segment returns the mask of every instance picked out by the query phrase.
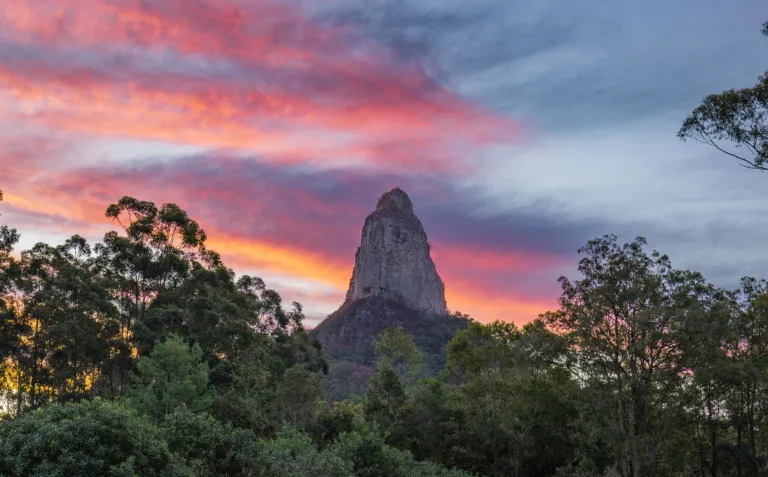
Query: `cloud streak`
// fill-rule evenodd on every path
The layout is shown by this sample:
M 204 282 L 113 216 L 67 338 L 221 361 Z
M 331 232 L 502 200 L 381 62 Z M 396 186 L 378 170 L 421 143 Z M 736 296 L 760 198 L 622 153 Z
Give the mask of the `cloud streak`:
M 149 139 L 204 147 L 247 150 L 281 162 L 322 165 L 363 164 L 385 169 L 460 170 L 471 165 L 463 159 L 474 149 L 514 139 L 519 129 L 515 123 L 469 102 L 443 88 L 415 64 L 400 61 L 393 52 L 345 28 L 316 23 L 301 9 L 282 2 L 239 3 L 232 1 L 152 2 L 107 0 L 44 2 L 19 1 L 0 12 L 0 83 L 13 94 L 21 118 L 48 128 L 98 136 Z
M 693 149 L 683 149 L 674 139 L 675 124 L 705 93 L 754 81 L 759 34 L 753 18 L 768 11 L 760 0 L 734 0 L 734 6 L 713 0 L 685 0 L 673 6 L 658 0 L 629 5 L 603 0 L 553 6 L 545 2 L 381 0 L 262 0 L 18 0 L 0 5 L 0 186 L 6 194 L 2 219 L 21 230 L 24 245 L 81 232 L 95 239 L 108 228 L 103 209 L 123 195 L 179 204 L 204 224 L 212 243 L 238 271 L 259 274 L 276 283 L 287 298 L 305 300 L 314 319 L 331 310 L 343 299 L 363 221 L 382 192 L 399 185 L 410 194 L 434 246 L 433 255 L 447 285 L 448 305 L 481 318 L 525 321 L 556 305 L 557 275 L 574 273 L 577 248 L 592 237 L 613 232 L 625 240 L 643 234 L 688 267 L 703 269 L 727 286 L 744 270 L 760 270 L 758 241 L 750 235 L 766 229 L 753 196 L 765 187 L 707 162 Z
M 82 168 L 40 176 L 26 184 L 26 191 L 34 193 L 35 201 L 10 196 L 11 206 L 28 209 L 31 214 L 49 213 L 71 221 L 104 223 L 103 212 L 106 205 L 124 194 L 159 203 L 174 202 L 188 210 L 207 229 L 211 247 L 222 254 L 231 267 L 298 279 L 308 279 L 335 290 L 337 304 L 343 300 L 365 216 L 372 211 L 380 192 L 398 184 L 410 191 L 434 246 L 434 258 L 447 286 L 449 306 L 488 320 L 494 318 L 525 321 L 534 317 L 551 303 L 555 270 L 568 260 L 568 255 L 545 250 L 529 237 L 514 231 L 521 222 L 515 216 L 482 218 L 473 211 L 471 196 L 465 196 L 447 180 L 425 175 L 381 174 L 368 171 L 315 171 L 296 166 L 269 164 L 251 159 L 213 155 L 199 155 L 158 163 L 150 161 L 141 166 L 130 165 Z M 473 233 L 451 234 L 450 229 L 461 223 L 472 224 Z M 506 241 L 488 238 L 500 232 L 507 237 Z M 453 201 L 439 205 L 441 197 L 452 197 Z M 446 232 L 433 234 L 431 228 Z M 580 236 L 570 238 L 574 245 Z

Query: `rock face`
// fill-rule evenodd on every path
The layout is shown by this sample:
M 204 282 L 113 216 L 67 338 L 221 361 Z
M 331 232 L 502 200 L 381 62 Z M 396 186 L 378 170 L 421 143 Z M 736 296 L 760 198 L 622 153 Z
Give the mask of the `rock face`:
M 381 196 L 375 211 L 368 216 L 365 222 L 346 299 L 339 309 L 330 315 L 310 332 L 321 343 L 324 355 L 330 364 L 330 371 L 325 380 L 325 386 L 332 399 L 342 400 L 353 394 L 364 394 L 367 380 L 373 372 L 376 358 L 373 341 L 385 330 L 394 327 L 401 327 L 411 334 L 424 359 L 424 376 L 437 376 L 446 363 L 446 344 L 458 330 L 466 329 L 469 323 L 466 318 L 447 314 L 443 283 L 430 256 L 430 249 L 423 226 L 414 213 L 412 204 L 406 193 L 399 189 L 395 189 Z
M 363 229 L 361 243 L 356 254 L 355 265 L 346 298 L 345 304 L 368 297 L 378 297 L 398 302 L 416 310 L 445 315 L 446 305 L 443 283 L 430 256 L 430 247 L 426 234 L 420 221 L 413 211 L 413 204 L 405 192 L 396 188 L 381 197 L 374 212 L 367 217 Z

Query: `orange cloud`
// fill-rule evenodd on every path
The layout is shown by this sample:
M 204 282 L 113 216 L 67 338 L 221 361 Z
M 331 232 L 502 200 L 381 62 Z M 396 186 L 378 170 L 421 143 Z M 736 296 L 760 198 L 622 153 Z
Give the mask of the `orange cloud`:
M 346 159 L 380 166 L 427 170 L 451 170 L 471 148 L 508 140 L 516 134 L 518 126 L 443 89 L 416 66 L 400 62 L 388 51 L 347 29 L 317 24 L 299 9 L 279 2 L 260 2 L 249 7 L 232 1 L 170 1 L 154 3 L 124 0 L 70 0 L 65 2 L 21 0 L 0 11 L 0 26 L 12 42 L 44 49 L 41 57 L 20 55 L 0 66 L 0 83 L 10 90 L 19 104 L 21 119 L 56 129 L 100 136 L 158 140 L 216 148 L 248 149 L 285 162 L 323 162 Z M 150 53 L 170 55 L 167 62 L 179 61 L 179 68 L 160 67 Z M 213 63 L 233 70 L 229 75 L 206 73 Z
M 466 260 L 468 256 L 488 257 L 484 251 L 465 248 L 457 256 L 445 252 L 436 263 L 446 283 L 446 297 L 450 309 L 462 311 L 484 322 L 499 320 L 516 322 L 520 324 L 533 320 L 540 314 L 557 306 L 556 300 L 516 295 L 513 290 L 498 292 L 488 291 L 483 285 L 463 280 L 459 275 L 442 273 L 447 268 L 455 269 L 462 267 L 468 271 L 492 274 L 505 264 L 516 264 L 526 269 L 539 261 L 522 263 L 517 253 L 506 256 L 500 253 L 494 254 L 500 263 L 492 263 L 483 258 L 470 264 Z M 240 269 L 253 267 L 278 274 L 310 279 L 331 286 L 338 291 L 337 298 L 340 304 L 349 282 L 355 251 L 351 250 L 345 261 L 310 250 L 303 250 L 287 244 L 272 244 L 254 239 L 228 237 L 221 233 L 212 233 L 210 243 L 213 249 L 224 252 L 224 257 L 229 265 Z M 505 274 L 514 271 L 504 267 Z
M 124 194 L 158 202 L 173 201 L 190 211 L 208 231 L 210 246 L 221 253 L 232 267 L 321 282 L 342 295 L 347 287 L 360 227 L 370 205 L 360 199 L 417 173 L 450 177 L 464 174 L 475 150 L 517 138 L 519 125 L 445 89 L 414 63 L 402 61 L 392 52 L 353 29 L 321 23 L 292 2 L 218 0 L 16 0 L 0 7 L 0 43 L 12 45 L 0 63 L 0 126 L 11 132 L 0 135 L 0 179 L 7 204 L 18 211 L 62 220 L 61 230 L 69 230 L 65 220 L 94 224 L 94 234 L 109 226 L 103 209 Z M 450 306 L 485 319 L 524 316 L 539 306 L 538 299 L 511 295 L 486 285 L 493 280 L 548 267 L 553 257 L 501 247 L 436 240 L 436 261 L 447 282 Z M 117 166 L 81 167 L 80 160 L 93 140 L 108 141 L 116 138 L 196 146 L 203 149 L 226 150 L 252 163 L 270 164 L 274 169 L 243 169 L 242 161 L 213 156 L 180 158 L 168 169 Z M 287 166 L 336 166 L 336 174 L 347 187 L 339 200 L 313 182 L 311 175 L 293 173 Z M 365 169 L 394 174 L 380 180 L 362 180 L 356 171 Z M 296 296 L 313 296 L 304 289 Z M 272 173 L 275 181 L 259 176 Z
M 552 261 L 544 257 L 525 258 L 522 253 L 506 253 L 499 251 L 490 251 L 466 245 L 461 247 L 441 246 L 441 252 L 435 260 L 446 284 L 447 300 L 451 309 L 461 311 L 485 322 L 497 319 L 522 323 L 530 320 L 556 305 L 555 301 L 533 296 L 520 296 L 512 290 L 497 290 L 486 285 L 500 272 L 506 275 L 527 272 Z M 340 300 L 348 285 L 354 256 L 354 248 L 342 255 L 332 254 L 320 249 L 312 249 L 292 241 L 289 235 L 279 241 L 253 236 L 235 236 L 225 230 L 209 227 L 204 218 L 201 222 L 209 236 L 209 247 L 220 252 L 228 265 L 236 269 L 255 269 L 263 273 L 311 280 L 336 290 Z M 40 197 L 34 200 L 10 194 L 5 196 L 10 205 L 36 212 L 54 214 L 69 218 L 107 224 L 102 212 L 108 203 L 100 203 L 87 195 L 81 204 L 75 195 L 58 194 Z M 290 290 L 284 290 L 285 298 L 290 301 L 303 297 L 302 292 L 294 296 Z M 466 275 L 482 275 L 486 280 L 477 282 L 466 279 Z M 102 188 L 117 189 L 116 184 L 102 181 Z M 310 221 L 303 221 L 301 225 L 309 230 L 315 225 Z M 268 216 L 262 215 L 260 220 L 269 220 Z
M 556 299 L 547 299 L 514 295 L 510 292 L 501 294 L 487 293 L 481 288 L 452 280 L 446 290 L 446 299 L 450 309 L 467 313 L 474 318 L 486 323 L 499 320 L 523 324 L 533 320 L 546 311 L 556 309 L 558 305 Z
M 480 248 L 468 244 L 460 245 L 444 244 L 437 241 L 432 255 L 435 259 L 448 261 L 458 270 L 466 270 L 477 269 L 490 272 L 524 272 L 549 267 L 558 261 L 558 257 L 526 251 L 502 251 L 485 248 Z
M 230 266 L 241 269 L 246 268 L 254 268 L 275 273 L 301 278 L 306 278 L 332 286 L 339 290 L 345 289 L 349 282 L 349 275 L 351 271 L 351 265 L 337 261 L 332 258 L 311 250 L 301 249 L 290 243 L 276 244 L 254 238 L 228 236 L 222 232 L 209 232 L 209 247 L 220 252 Z

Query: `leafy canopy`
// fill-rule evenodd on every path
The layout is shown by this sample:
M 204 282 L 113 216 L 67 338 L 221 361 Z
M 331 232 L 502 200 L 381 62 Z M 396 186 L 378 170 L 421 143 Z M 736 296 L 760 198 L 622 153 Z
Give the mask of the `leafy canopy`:
M 708 95 L 683 123 L 677 135 L 683 141 L 690 139 L 706 144 L 738 160 L 744 167 L 760 170 L 768 170 L 768 86 L 768 73 L 760 76 L 756 85 L 750 88 L 732 89 L 720 93 Z M 768 21 L 762 27 L 762 34 L 768 37 Z M 725 143 L 730 143 L 734 149 L 729 148 Z

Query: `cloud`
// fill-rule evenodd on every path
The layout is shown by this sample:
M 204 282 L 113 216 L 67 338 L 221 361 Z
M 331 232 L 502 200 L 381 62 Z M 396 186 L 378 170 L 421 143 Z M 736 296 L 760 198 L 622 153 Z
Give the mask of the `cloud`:
M 538 225 L 532 220 L 533 210 L 500 216 L 477 215 L 473 198 L 447 180 L 428 175 L 382 174 L 363 170 L 317 171 L 298 166 L 279 165 L 247 158 L 212 155 L 201 155 L 160 162 L 146 161 L 139 165 L 110 165 L 60 171 L 28 181 L 24 188 L 36 198 L 26 201 L 12 197 L 10 205 L 27 208 L 31 214 L 45 212 L 62 216 L 61 228 L 76 220 L 104 224 L 103 209 L 124 194 L 159 203 L 174 202 L 186 209 L 207 229 L 211 247 L 223 254 L 227 263 L 237 269 L 307 280 L 333 288 L 340 303 L 347 286 L 364 219 L 373 209 L 380 193 L 398 185 L 410 193 L 433 244 L 437 266 L 447 285 L 450 308 L 476 314 L 481 319 L 503 318 L 523 321 L 537 316 L 530 310 L 544 311 L 556 288 L 556 270 L 570 259 L 584 231 L 559 222 L 547 225 L 548 215 L 538 216 Z M 535 238 L 535 229 L 559 229 L 560 241 L 547 243 Z M 452 233 L 457 227 L 466 229 L 461 233 Z
M 574 275 L 577 248 L 593 237 L 616 232 L 623 241 L 643 234 L 677 265 L 701 270 L 719 284 L 732 286 L 742 273 L 761 273 L 760 237 L 768 228 L 760 208 L 766 182 L 693 146 L 679 144 L 674 136 L 678 123 L 706 92 L 753 83 L 764 46 L 755 17 L 768 16 L 768 6 L 759 0 L 686 0 L 673 4 L 656 0 L 631 5 L 608 0 L 562 3 L 513 1 L 373 0 L 288 1 L 202 0 L 19 0 L 0 6 L 0 187 L 6 192 L 2 219 L 19 228 L 25 242 L 77 232 L 96 238 L 108 227 L 103 208 L 125 194 L 160 202 L 177 202 L 203 223 L 212 243 L 236 269 L 273 278 L 286 298 L 306 301 L 315 320 L 342 300 L 362 224 L 381 193 L 397 185 L 408 191 L 431 239 L 435 260 L 448 288 L 449 306 L 489 319 L 526 320 L 555 305 L 558 274 Z
M 427 65 L 444 84 L 471 99 L 503 113 L 525 118 L 537 132 L 584 131 L 655 115 L 692 108 L 706 93 L 753 82 L 764 66 L 758 63 L 766 42 L 759 32 L 763 17 L 768 19 L 768 4 L 759 0 L 736 0 L 727 3 L 714 0 L 684 0 L 672 3 L 659 0 L 631 3 L 597 0 L 586 2 L 544 2 L 481 0 L 472 2 L 409 0 L 373 0 L 364 3 L 357 1 L 331 2 L 323 17 L 345 25 L 353 24 L 414 62 Z
M 242 149 L 287 163 L 310 162 L 318 165 L 365 164 L 387 169 L 460 170 L 472 164 L 466 160 L 474 149 L 515 139 L 519 126 L 446 90 L 422 69 L 351 30 L 316 23 L 300 9 L 283 2 L 240 3 L 231 0 L 150 3 L 109 0 L 63 2 L 17 2 L 0 12 L 0 81 L 13 95 L 20 119 L 56 130 L 119 138 L 147 139 L 215 148 Z

